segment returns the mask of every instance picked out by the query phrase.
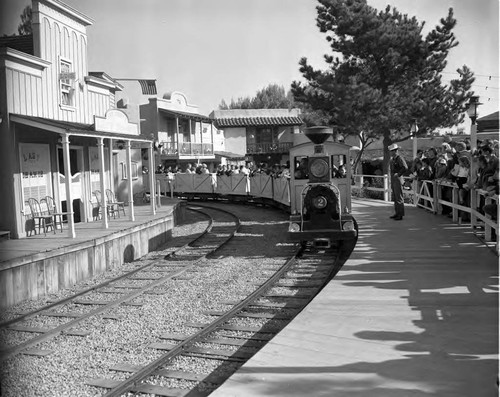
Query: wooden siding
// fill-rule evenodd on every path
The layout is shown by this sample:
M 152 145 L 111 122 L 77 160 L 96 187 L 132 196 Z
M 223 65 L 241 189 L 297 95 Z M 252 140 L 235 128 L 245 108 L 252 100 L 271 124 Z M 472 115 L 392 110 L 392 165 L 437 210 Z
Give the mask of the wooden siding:
M 41 77 L 30 73 L 27 71 L 15 70 L 10 68 L 6 68 L 7 90 L 7 105 L 9 112 L 21 114 L 27 114 L 35 116 L 40 116 L 38 104 L 41 100 L 41 93 L 42 81 Z

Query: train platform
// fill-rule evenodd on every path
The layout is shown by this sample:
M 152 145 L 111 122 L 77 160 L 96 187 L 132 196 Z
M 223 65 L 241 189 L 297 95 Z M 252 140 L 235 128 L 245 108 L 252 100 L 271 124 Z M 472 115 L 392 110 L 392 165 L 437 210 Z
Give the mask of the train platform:
M 75 224 L 75 238 L 68 237 L 67 228 L 63 232 L 50 230 L 44 235 L 43 233 L 20 239 L 0 240 L 0 308 L 8 307 L 29 299 L 36 299 L 70 286 L 77 282 L 90 278 L 106 270 L 141 257 L 165 243 L 170 238 L 173 228 L 184 216 L 179 199 L 162 198 L 154 216 L 149 204 L 134 206 L 135 221 L 130 221 L 127 206 L 125 216 L 109 219 L 109 228 L 104 228 L 101 220 Z
M 498 257 L 473 234 L 470 227 L 453 224 L 449 218 L 434 215 L 424 210 L 407 206 L 404 221 L 388 219 L 393 212 L 391 203 L 356 198 L 353 203 L 353 212 L 360 226 L 359 240 L 355 250 L 337 275 L 295 319 L 213 393 L 210 397 L 256 397 L 260 396 L 287 397 L 403 397 L 407 396 L 466 397 L 498 396 L 498 343 L 499 339 L 498 274 Z

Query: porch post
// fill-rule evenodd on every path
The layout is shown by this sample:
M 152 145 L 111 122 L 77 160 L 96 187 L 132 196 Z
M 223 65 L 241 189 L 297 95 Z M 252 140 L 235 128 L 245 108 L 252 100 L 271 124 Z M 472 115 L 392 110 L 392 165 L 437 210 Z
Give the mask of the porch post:
M 152 141 L 149 145 L 148 149 L 149 153 L 149 170 L 150 170 L 149 174 L 150 196 L 150 202 L 152 216 L 156 214 L 155 199 L 155 177 L 154 160 L 153 155 L 154 157 L 153 147 L 153 143 Z
M 100 137 L 97 138 L 98 144 L 98 153 L 100 168 L 100 184 L 101 212 L 103 227 L 107 230 L 109 226 L 108 222 L 107 209 L 106 188 L 105 181 L 105 177 L 104 146 L 104 138 Z
M 132 178 L 131 155 L 131 141 L 127 139 L 126 144 L 126 152 L 127 172 L 128 192 L 129 214 L 129 221 L 135 221 L 134 207 L 133 198 L 133 182 Z
M 175 118 L 175 128 L 177 144 L 177 157 L 180 158 L 181 151 L 180 142 L 180 134 L 179 123 L 179 119 L 176 115 Z
M 66 198 L 68 217 L 68 237 L 72 238 L 76 237 L 75 231 L 73 207 L 71 191 L 71 183 L 72 179 L 71 170 L 70 160 L 69 141 L 69 137 L 67 134 L 63 134 L 62 137 L 63 157 L 65 172 L 65 182 Z
M 215 156 L 214 153 L 215 149 L 214 144 L 214 140 L 213 127 L 213 123 L 211 120 L 210 124 L 211 136 L 211 143 L 212 147 L 211 148 L 211 153 L 214 157 Z
M 116 171 L 113 166 L 113 139 L 110 139 L 109 142 L 109 188 L 114 192 L 116 192 L 114 182 L 114 174 Z
M 189 154 L 192 155 L 193 155 L 194 151 L 193 150 L 193 136 L 192 127 L 192 123 L 191 119 L 188 118 L 189 132 Z M 199 157 L 197 157 L 197 163 L 200 164 Z

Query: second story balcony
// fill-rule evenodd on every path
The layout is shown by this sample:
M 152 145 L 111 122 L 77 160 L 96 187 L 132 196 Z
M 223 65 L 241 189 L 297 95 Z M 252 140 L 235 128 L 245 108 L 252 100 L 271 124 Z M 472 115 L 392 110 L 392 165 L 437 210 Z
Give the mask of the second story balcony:
M 283 142 L 279 143 L 263 143 L 247 144 L 247 154 L 261 154 L 272 153 L 288 153 L 289 149 L 294 144 L 291 142 Z
M 162 146 L 161 147 L 160 154 L 167 157 L 171 158 L 184 159 L 207 158 L 214 158 L 213 149 L 213 143 L 197 143 L 187 142 L 177 143 L 165 142 L 161 142 Z

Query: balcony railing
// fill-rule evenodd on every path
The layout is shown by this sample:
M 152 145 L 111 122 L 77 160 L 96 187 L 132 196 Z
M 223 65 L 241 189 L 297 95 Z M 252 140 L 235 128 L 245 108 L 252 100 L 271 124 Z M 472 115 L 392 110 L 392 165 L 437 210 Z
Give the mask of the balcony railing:
M 290 142 L 283 142 L 281 143 L 265 143 L 247 144 L 247 154 L 272 153 L 287 153 L 294 143 Z
M 178 143 L 162 142 L 161 154 L 178 158 L 185 157 L 209 157 L 213 156 L 213 143 L 196 143 L 186 142 Z

